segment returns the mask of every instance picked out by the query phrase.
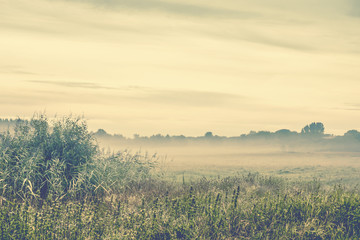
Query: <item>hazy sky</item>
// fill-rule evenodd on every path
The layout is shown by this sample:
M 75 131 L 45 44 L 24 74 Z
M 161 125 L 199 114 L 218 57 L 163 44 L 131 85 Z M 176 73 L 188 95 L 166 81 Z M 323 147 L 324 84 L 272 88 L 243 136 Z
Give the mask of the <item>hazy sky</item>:
M 303 126 L 314 121 L 324 122 L 327 133 L 341 134 L 350 129 L 360 129 L 360 0 L 354 0 L 195 0 L 0 0 L 0 117 L 30 117 L 35 112 L 45 112 L 48 116 L 72 114 L 85 116 L 91 129 L 103 128 L 111 133 L 151 135 L 157 133 L 168 134 L 201 135 L 210 130 L 215 134 L 233 136 L 253 130 L 276 130 L 284 128 L 300 131 Z

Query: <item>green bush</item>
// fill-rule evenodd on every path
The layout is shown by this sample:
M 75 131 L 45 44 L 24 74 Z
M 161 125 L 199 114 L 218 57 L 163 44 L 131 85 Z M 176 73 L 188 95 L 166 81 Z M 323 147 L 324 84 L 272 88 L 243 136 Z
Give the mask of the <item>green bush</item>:
M 13 130 L 9 130 L 0 137 L 0 163 L 1 167 L 0 180 L 0 188 L 4 196 L 16 196 L 24 198 L 30 195 L 35 196 L 39 196 L 45 200 L 49 194 L 60 197 L 68 192 L 76 183 L 79 174 L 87 164 L 91 164 L 98 153 L 98 149 L 92 136 L 88 131 L 86 123 L 80 118 L 65 117 L 57 120 L 50 126 L 48 119 L 43 114 L 32 118 L 30 122 L 19 121 Z
M 152 159 L 139 154 L 132 155 L 126 152 L 121 152 L 114 154 L 106 154 L 100 151 L 92 134 L 88 131 L 86 123 L 82 118 L 65 117 L 51 122 L 43 115 L 33 117 L 30 121 L 17 121 L 16 127 L 0 135 L 0 194 L 6 198 L 37 198 L 46 199 L 50 197 L 54 199 L 62 199 L 69 196 L 82 197 L 86 195 L 103 195 L 121 189 L 124 185 L 133 183 L 147 177 L 152 166 Z

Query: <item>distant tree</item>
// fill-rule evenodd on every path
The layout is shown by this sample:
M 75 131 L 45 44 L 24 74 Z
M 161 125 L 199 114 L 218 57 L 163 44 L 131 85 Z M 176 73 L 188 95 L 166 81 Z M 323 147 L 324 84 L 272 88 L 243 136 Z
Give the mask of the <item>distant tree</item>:
M 291 134 L 291 131 L 287 129 L 282 129 L 278 130 L 274 133 L 276 134 L 287 135 Z
M 274 134 L 277 136 L 284 137 L 297 135 L 297 132 L 293 131 L 291 131 L 288 129 L 279 129 L 281 130 L 277 130 Z
M 183 135 L 177 135 L 179 136 L 175 136 L 171 137 L 174 138 L 176 140 L 184 140 L 187 138 Z
M 324 134 L 324 127 L 323 123 L 319 122 L 314 122 L 309 125 L 307 125 L 301 130 L 301 134 L 307 134 L 320 135 Z
M 206 132 L 204 136 L 205 138 L 209 138 L 213 137 L 213 133 L 211 132 Z
M 114 134 L 114 137 L 120 139 L 125 139 L 125 137 L 121 134 Z
M 355 138 L 360 140 L 360 132 L 356 130 L 351 130 L 347 131 L 344 135 L 344 137 L 346 137 Z
M 98 129 L 96 133 L 94 134 L 100 136 L 105 136 L 109 134 L 103 129 Z
M 252 134 L 256 137 L 263 138 L 270 138 L 272 134 L 270 131 L 258 131 L 259 132 Z
M 160 134 L 155 134 L 157 135 L 153 135 L 149 138 L 152 140 L 161 140 L 165 137 Z

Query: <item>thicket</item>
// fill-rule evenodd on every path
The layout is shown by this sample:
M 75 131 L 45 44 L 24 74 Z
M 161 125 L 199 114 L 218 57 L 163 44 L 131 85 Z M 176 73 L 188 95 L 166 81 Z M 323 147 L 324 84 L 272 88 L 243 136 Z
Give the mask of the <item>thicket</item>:
M 51 121 L 43 115 L 34 116 L 30 121 L 17 121 L 16 126 L 0 134 L 0 193 L 3 199 L 30 199 L 35 201 L 48 199 L 57 200 L 73 198 L 78 199 L 88 196 L 99 197 L 121 190 L 127 181 L 138 181 L 149 176 L 154 161 L 153 157 L 139 154 L 130 154 L 126 152 L 107 153 L 99 149 L 93 136 L 88 130 L 86 122 L 82 119 L 69 116 Z
M 316 180 L 309 182 L 290 182 L 282 179 L 254 174 L 212 179 L 203 178 L 192 182 L 184 181 L 180 183 L 154 177 L 151 171 L 154 165 L 153 157 L 139 154 L 122 153 L 106 153 L 98 148 L 84 121 L 78 118 L 65 117 L 51 122 L 45 117 L 40 115 L 27 122 L 19 122 L 15 128 L 0 135 L 0 239 L 360 239 L 360 197 L 358 189 L 348 190 L 340 186 L 335 186 L 331 189 L 325 188 Z

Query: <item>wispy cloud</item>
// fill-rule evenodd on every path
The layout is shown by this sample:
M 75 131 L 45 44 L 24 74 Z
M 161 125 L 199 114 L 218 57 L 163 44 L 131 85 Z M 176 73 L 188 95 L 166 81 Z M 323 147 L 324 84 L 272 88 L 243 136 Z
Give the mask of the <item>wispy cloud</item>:
M 238 95 L 226 93 L 216 92 L 199 91 L 189 90 L 152 90 L 146 92 L 144 96 L 146 100 L 156 103 L 160 103 L 168 105 L 172 105 L 177 106 L 175 105 L 196 106 L 203 107 L 205 106 L 212 107 L 224 105 L 230 105 L 236 102 L 237 104 L 239 100 L 244 100 L 245 97 Z
M 140 0 L 76 0 L 74 1 L 93 4 L 99 6 L 105 7 L 109 9 L 113 9 L 119 7 L 131 9 L 136 10 L 152 10 L 165 12 L 182 15 L 202 17 L 215 17 L 238 18 L 247 18 L 257 16 L 258 14 L 254 12 L 246 11 L 242 11 L 223 8 L 217 8 L 203 5 L 199 5 L 178 2 L 174 1 Z
M 358 0 L 349 0 L 350 4 L 350 9 L 349 14 L 352 16 L 356 17 L 360 17 L 360 1 Z
M 352 103 L 346 103 L 344 104 L 348 107 L 341 108 L 344 110 L 355 111 L 360 111 L 360 104 Z
M 265 45 L 269 45 L 277 47 L 286 48 L 294 50 L 305 51 L 310 51 L 314 50 L 314 48 L 303 43 L 298 43 L 295 41 L 288 41 L 271 37 L 263 36 L 257 35 L 259 36 L 254 36 L 245 38 L 246 41 L 263 44 Z
M 205 32 L 204 30 L 203 33 L 212 37 L 221 38 L 227 40 L 229 39 L 232 40 L 248 42 L 264 45 L 268 45 L 274 47 L 282 48 L 301 51 L 313 51 L 316 49 L 308 44 L 307 44 L 296 39 L 286 39 L 272 35 L 267 35 L 263 33 L 256 33 L 254 30 L 253 32 L 236 30 L 237 31 L 208 30 L 208 28 Z
M 29 75 L 38 75 L 37 73 L 25 70 L 25 69 L 20 66 L 0 66 L 0 73 L 10 74 L 14 74 Z
M 79 82 L 61 81 L 51 81 L 33 80 L 29 80 L 26 82 L 29 82 L 39 84 L 55 85 L 58 86 L 73 88 L 98 89 L 109 89 L 111 90 L 116 89 L 118 88 L 103 86 L 102 85 L 90 82 Z
M 120 106 L 125 103 L 131 106 L 140 106 L 144 107 L 149 106 L 153 107 L 158 106 L 189 108 L 204 107 L 212 108 L 222 106 L 231 108 L 235 106 L 244 105 L 248 105 L 250 100 L 244 96 L 233 94 L 219 92 L 169 89 L 158 89 L 139 86 L 123 86 L 116 88 L 107 87 L 92 83 L 86 82 L 67 82 L 41 81 L 33 80 L 28 82 L 38 84 L 53 86 L 42 89 L 35 89 L 30 92 L 24 91 L 14 91 L 1 95 L 0 99 L 3 104 L 10 105 L 35 105 L 43 103 L 50 104 L 57 104 L 58 102 L 69 103 L 104 106 Z M 78 88 L 85 89 L 93 89 L 118 90 L 109 92 L 99 91 L 93 91 L 81 92 L 81 97 L 79 97 L 79 92 Z M 69 91 L 64 89 L 54 88 L 58 86 L 69 88 Z
M 126 86 L 118 88 L 120 91 L 110 93 L 112 94 L 92 95 L 91 93 L 83 95 L 86 100 L 94 104 L 113 105 L 121 105 L 125 103 L 130 105 L 146 107 L 150 105 L 152 109 L 157 106 L 178 108 L 176 107 L 187 108 L 213 108 L 222 106 L 227 108 L 242 105 L 242 106 L 247 105 L 250 101 L 247 97 L 228 93 L 204 91 L 167 89 L 158 89 L 135 86 Z

